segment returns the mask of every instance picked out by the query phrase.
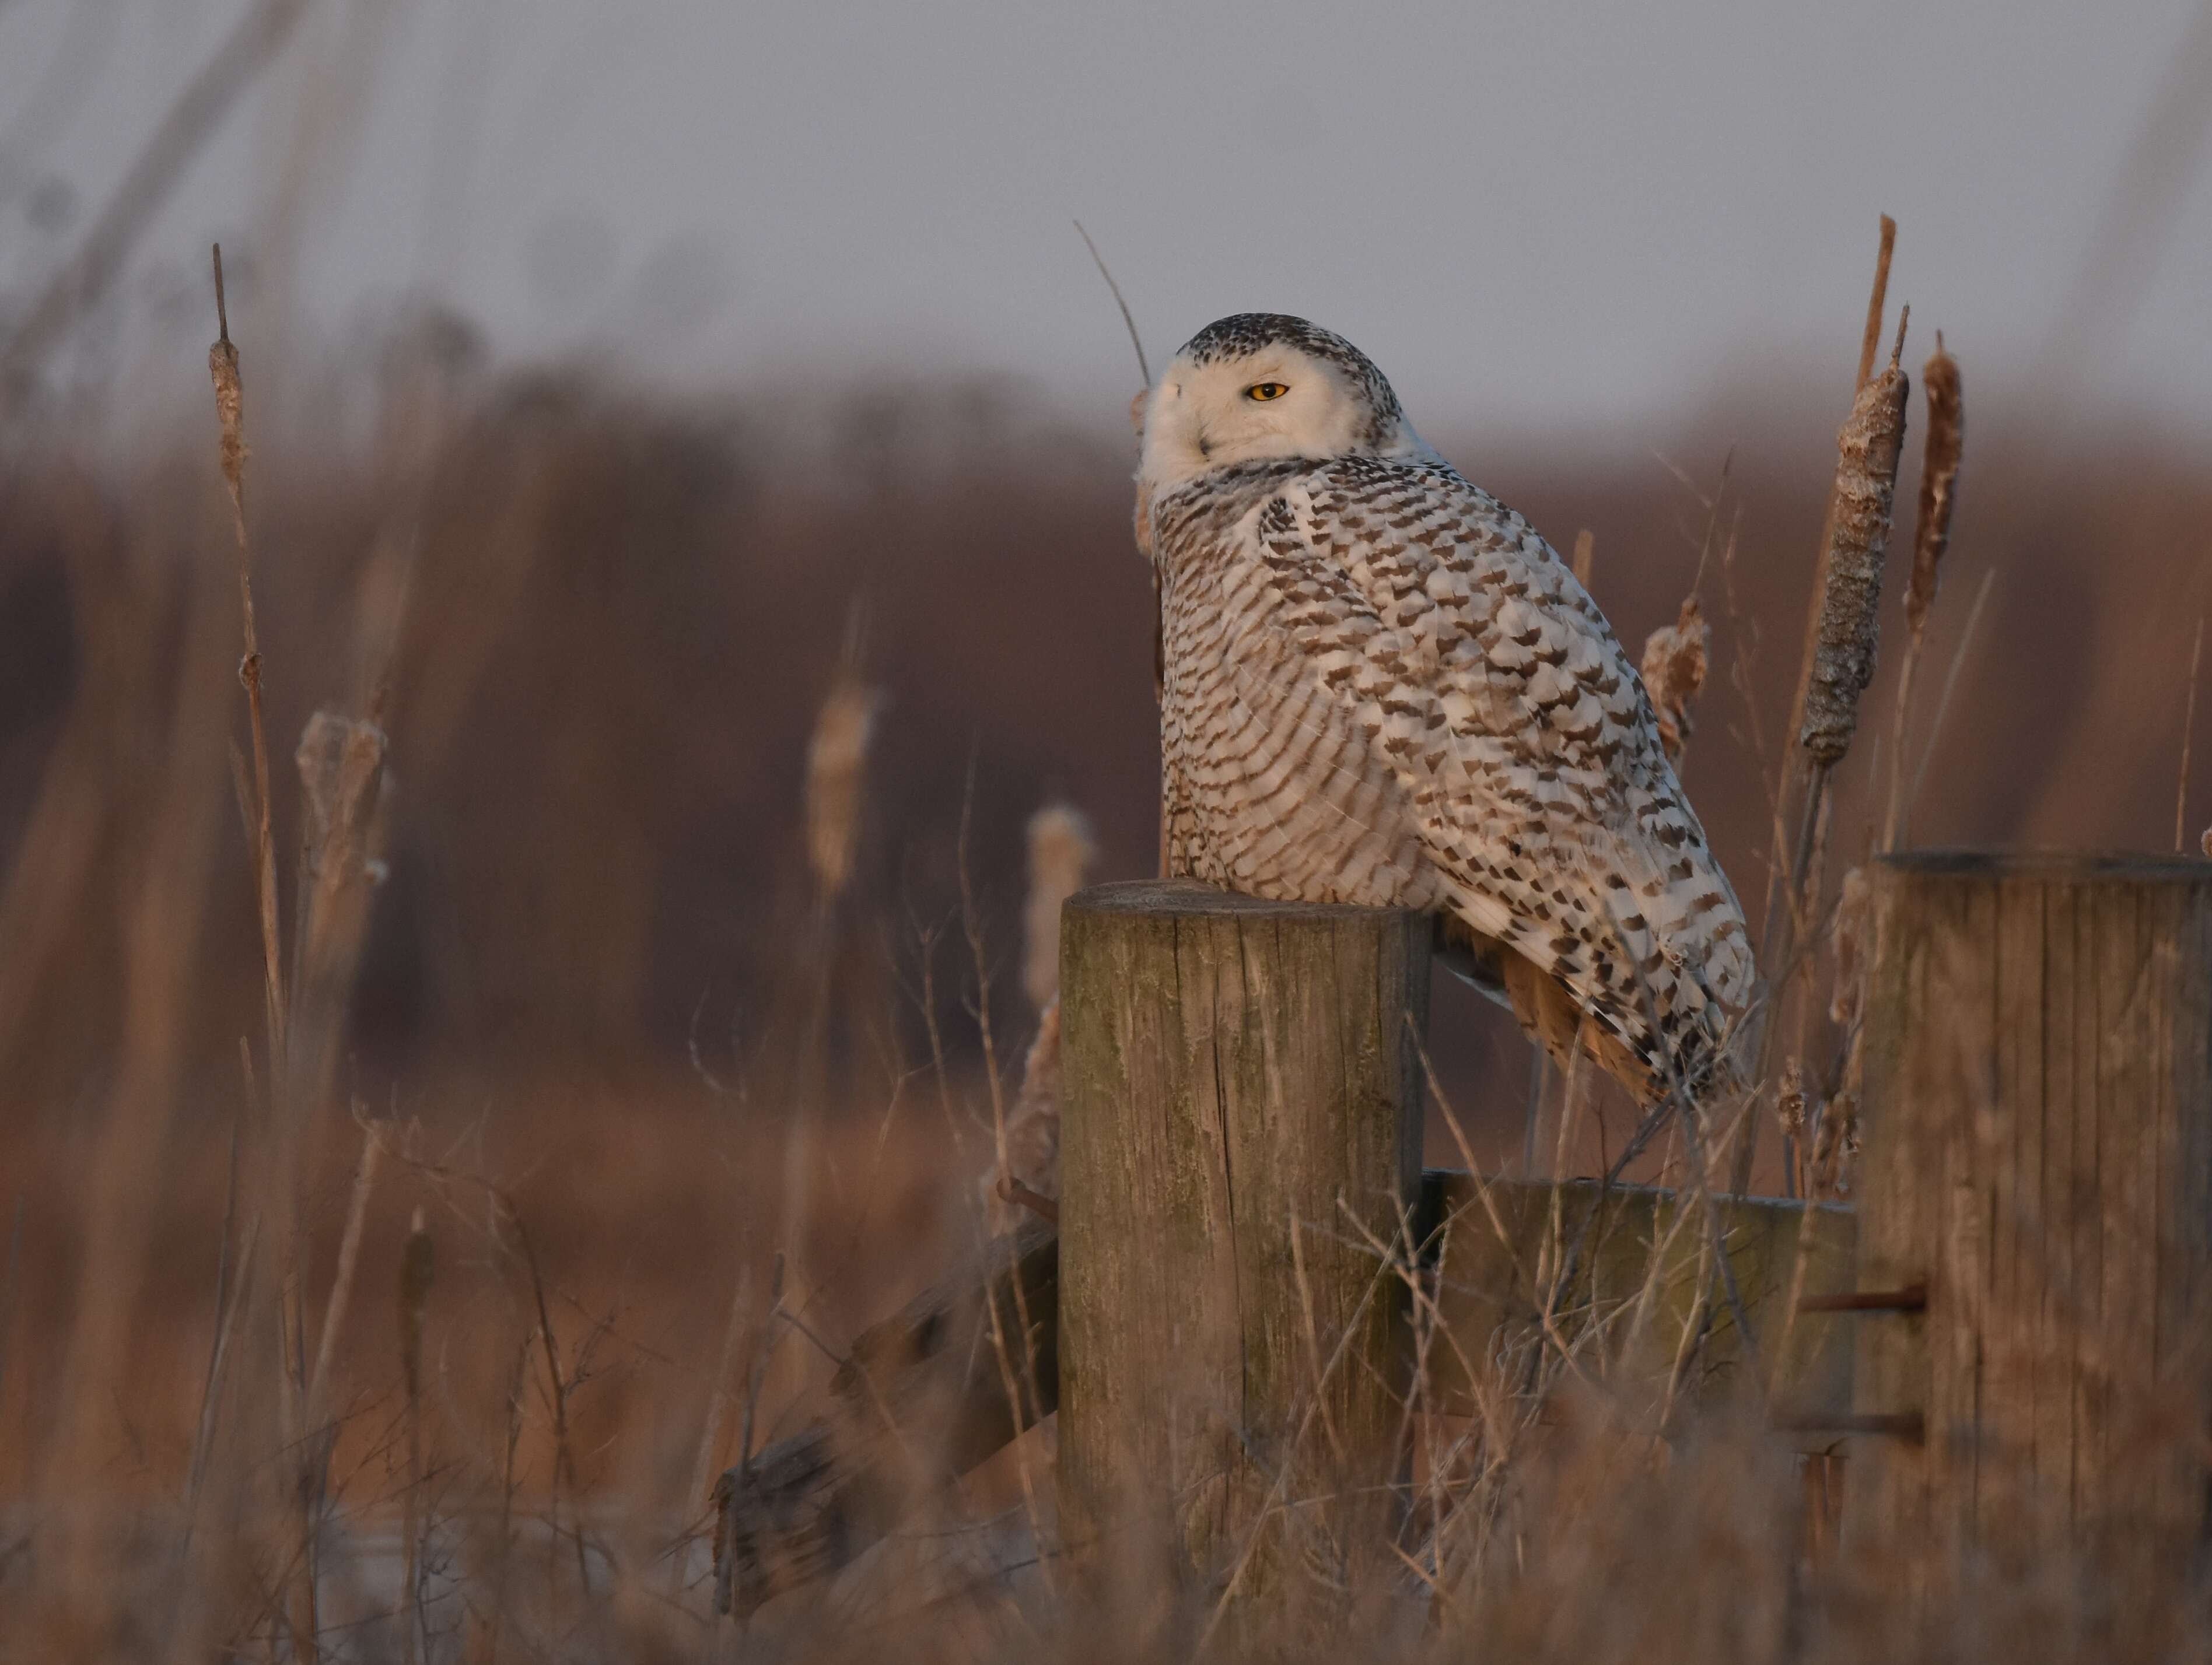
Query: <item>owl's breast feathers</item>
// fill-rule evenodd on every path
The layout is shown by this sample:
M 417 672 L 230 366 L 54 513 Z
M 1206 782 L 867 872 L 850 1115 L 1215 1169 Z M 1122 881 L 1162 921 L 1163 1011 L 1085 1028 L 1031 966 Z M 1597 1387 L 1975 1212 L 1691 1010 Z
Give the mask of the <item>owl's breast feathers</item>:
M 1556 554 L 1522 520 L 1438 460 L 1351 457 L 1253 463 L 1199 477 L 1152 502 L 1148 529 L 1163 599 L 1163 738 L 1172 861 L 1176 870 L 1258 894 L 1419 906 L 1444 912 L 1534 1036 L 1563 1056 L 1576 1036 L 1647 1100 L 1665 1091 L 1670 1071 L 1694 1085 L 1715 1073 L 1731 1018 L 1750 1000 L 1756 973 L 1741 909 L 1664 755 L 1646 690 L 1603 617 Z

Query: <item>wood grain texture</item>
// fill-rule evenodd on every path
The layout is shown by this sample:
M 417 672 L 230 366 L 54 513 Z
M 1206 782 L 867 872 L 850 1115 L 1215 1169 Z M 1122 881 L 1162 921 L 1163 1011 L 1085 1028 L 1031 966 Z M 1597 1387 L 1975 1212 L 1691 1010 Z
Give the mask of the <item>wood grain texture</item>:
M 1929 1284 L 1925 1314 L 1869 1322 L 1856 1352 L 1857 1410 L 1925 1413 L 1927 1443 L 1864 1441 L 1846 1504 L 1846 1532 L 2024 1554 L 2063 1538 L 2132 1561 L 2187 1553 L 2204 1533 L 2212 1384 L 2204 1303 L 2212 1248 L 2212 864 L 2158 859 L 1934 854 L 1886 860 L 1875 871 L 1875 942 L 1868 1020 L 1865 1157 L 1859 1191 L 1862 1285 Z
M 1064 1093 L 1059 1492 L 1062 1536 L 1079 1559 L 1100 1571 L 1164 1555 L 1180 1576 L 1253 1601 L 1286 1595 L 1303 1567 L 1334 1579 L 1386 1553 L 1407 1466 L 1407 1297 L 1404 1282 L 1365 1242 L 1403 1246 L 1417 1199 L 1424 1079 L 1417 1042 L 1426 1013 L 1431 927 L 1413 912 L 1257 902 L 1184 880 L 1098 887 L 1070 899 L 1061 932 Z

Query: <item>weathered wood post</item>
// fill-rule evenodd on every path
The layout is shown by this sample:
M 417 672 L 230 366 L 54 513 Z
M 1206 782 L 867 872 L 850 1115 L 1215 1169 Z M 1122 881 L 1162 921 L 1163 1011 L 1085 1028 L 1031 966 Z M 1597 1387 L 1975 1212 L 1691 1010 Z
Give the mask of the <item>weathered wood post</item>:
M 1388 1555 L 1407 1471 L 1407 1297 L 1403 1280 L 1369 1244 L 1400 1244 L 1418 1195 L 1424 1078 L 1416 1037 L 1427 1006 L 1431 925 L 1412 913 L 1257 902 L 1187 881 L 1103 885 L 1071 898 L 1062 923 L 1063 1106 L 1059 1493 L 1062 1538 L 1079 1563 L 1107 1575 L 1170 1566 L 1236 1610 L 1291 1598 L 1301 1567 L 1347 1577 Z
M 1856 1398 L 1861 1411 L 1922 1416 L 1925 1437 L 1859 1441 L 1846 1499 L 1847 1537 L 2003 1552 L 2069 1541 L 2091 1552 L 2168 1561 L 2195 1550 L 2205 1531 L 2212 1357 L 2206 1322 L 2212 1267 L 2212 863 L 2155 859 L 1930 854 L 1885 860 L 1875 872 L 1875 944 L 1867 1024 L 1866 1134 L 1860 1188 L 1860 1288 L 1906 1292 L 1898 1311 L 1861 1316 Z M 1924 1309 L 1913 1311 L 1909 1291 L 1924 1283 Z

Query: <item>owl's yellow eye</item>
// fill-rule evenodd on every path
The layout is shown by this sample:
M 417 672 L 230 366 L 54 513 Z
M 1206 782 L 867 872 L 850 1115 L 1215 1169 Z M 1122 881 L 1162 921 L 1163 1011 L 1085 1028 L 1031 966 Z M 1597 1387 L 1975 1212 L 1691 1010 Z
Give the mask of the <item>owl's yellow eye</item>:
M 1255 401 L 1265 402 L 1280 398 L 1289 391 L 1285 385 L 1279 382 L 1269 381 L 1255 385 L 1246 390 L 1248 398 Z

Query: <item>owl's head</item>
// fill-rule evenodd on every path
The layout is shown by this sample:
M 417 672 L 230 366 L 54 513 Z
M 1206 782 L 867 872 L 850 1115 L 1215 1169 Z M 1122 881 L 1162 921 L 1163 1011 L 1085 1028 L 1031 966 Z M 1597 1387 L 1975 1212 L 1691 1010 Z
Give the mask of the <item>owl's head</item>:
M 1259 459 L 1427 453 L 1429 449 L 1407 421 L 1389 383 L 1372 362 L 1347 340 L 1294 316 L 1242 313 L 1208 325 L 1181 349 L 1152 389 L 1143 411 L 1140 480 L 1149 494 L 1211 471 Z

